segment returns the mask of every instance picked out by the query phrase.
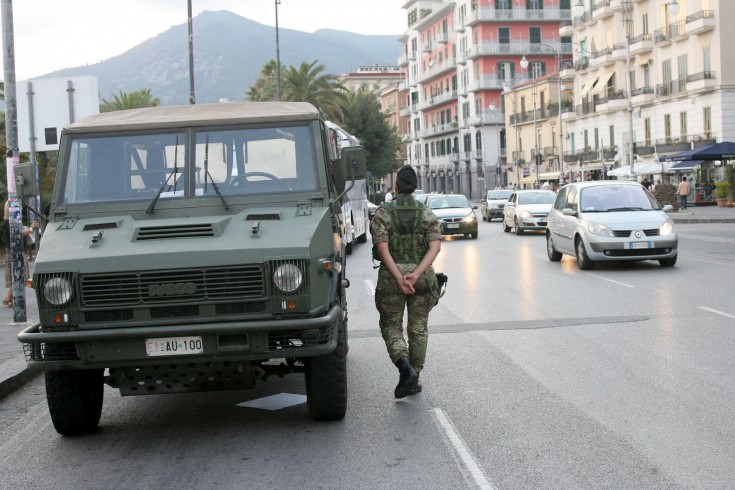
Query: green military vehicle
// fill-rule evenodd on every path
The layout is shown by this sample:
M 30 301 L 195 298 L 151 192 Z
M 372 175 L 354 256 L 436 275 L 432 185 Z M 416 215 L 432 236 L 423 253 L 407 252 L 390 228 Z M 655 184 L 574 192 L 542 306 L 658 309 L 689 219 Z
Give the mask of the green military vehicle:
M 92 433 L 99 425 L 105 382 L 125 396 L 250 388 L 271 376 L 304 373 L 308 412 L 314 420 L 338 420 L 346 413 L 347 324 L 344 231 L 340 208 L 350 181 L 365 178 L 364 150 L 358 146 L 337 150 L 317 109 L 309 103 L 266 102 L 160 107 L 105 113 L 83 119 L 63 130 L 50 215 L 33 273 L 40 322 L 19 333 L 29 367 L 45 371 L 47 399 L 53 424 L 61 435 Z

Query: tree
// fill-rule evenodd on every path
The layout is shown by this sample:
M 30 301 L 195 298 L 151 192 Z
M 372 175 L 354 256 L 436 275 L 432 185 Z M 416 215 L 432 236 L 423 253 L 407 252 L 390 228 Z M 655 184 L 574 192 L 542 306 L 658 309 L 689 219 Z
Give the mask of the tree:
M 246 99 L 252 101 L 267 101 L 276 99 L 277 85 L 277 64 L 275 60 L 270 59 L 262 67 L 258 78 L 255 84 L 249 87 L 249 89 L 246 93 Z
M 397 169 L 398 165 L 396 156 L 400 148 L 400 139 L 394 127 L 389 124 L 386 116 L 382 112 L 376 97 L 370 92 L 362 92 L 353 95 L 345 113 L 344 125 L 346 130 L 358 138 L 365 151 L 367 168 L 376 179 L 384 177 Z
M 110 100 L 103 98 L 100 107 L 100 112 L 109 112 L 113 111 L 157 106 L 161 103 L 159 98 L 153 98 L 150 89 L 142 88 L 128 93 L 121 91 Z
M 325 69 L 324 65 L 317 65 L 317 60 L 310 64 L 303 62 L 298 69 L 292 66 L 285 70 L 282 76 L 282 100 L 293 101 L 310 102 L 322 111 L 324 117 L 338 123 L 342 122 L 345 108 L 349 100 L 346 89 L 339 83 L 336 76 L 322 73 Z

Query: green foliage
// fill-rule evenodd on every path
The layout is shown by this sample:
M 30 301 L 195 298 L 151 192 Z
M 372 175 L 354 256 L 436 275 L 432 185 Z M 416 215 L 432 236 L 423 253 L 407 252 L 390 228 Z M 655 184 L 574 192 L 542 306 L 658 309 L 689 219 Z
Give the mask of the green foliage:
M 359 139 L 366 152 L 367 169 L 377 178 L 384 177 L 397 169 L 399 165 L 396 156 L 400 148 L 400 139 L 394 127 L 389 124 L 385 115 L 381 111 L 380 104 L 372 93 L 359 93 L 353 95 L 347 108 L 344 123 L 345 129 Z
M 725 181 L 729 183 L 729 190 L 728 197 L 733 198 L 735 191 L 735 165 L 731 164 L 725 164 Z
M 265 101 L 276 100 L 277 88 L 277 63 L 275 59 L 270 59 L 265 63 L 261 69 L 259 76 L 254 85 L 250 86 L 245 95 L 246 99 L 250 101 Z
M 731 189 L 731 185 L 729 181 L 723 180 L 715 183 L 715 193 L 717 198 L 727 198 Z
M 160 99 L 152 96 L 150 89 L 142 88 L 128 93 L 121 91 L 110 100 L 103 98 L 100 107 L 100 112 L 109 112 L 119 110 L 123 110 L 139 108 L 152 107 L 160 105 Z

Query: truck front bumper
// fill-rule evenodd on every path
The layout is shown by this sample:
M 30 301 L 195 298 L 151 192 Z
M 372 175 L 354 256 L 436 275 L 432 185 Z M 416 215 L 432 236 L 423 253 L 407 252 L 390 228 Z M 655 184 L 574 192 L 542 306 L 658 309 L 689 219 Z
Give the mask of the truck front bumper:
M 329 353 L 336 347 L 338 330 L 344 312 L 339 305 L 334 305 L 323 315 L 309 318 L 194 324 L 175 326 L 156 326 L 43 332 L 39 322 L 18 333 L 18 339 L 22 344 L 29 368 L 41 370 L 60 370 L 140 366 L 179 363 L 197 363 L 231 361 L 247 361 L 302 357 L 313 357 Z M 192 337 L 201 338 L 201 352 L 178 355 L 152 355 L 147 352 L 146 343 L 151 339 L 181 338 Z

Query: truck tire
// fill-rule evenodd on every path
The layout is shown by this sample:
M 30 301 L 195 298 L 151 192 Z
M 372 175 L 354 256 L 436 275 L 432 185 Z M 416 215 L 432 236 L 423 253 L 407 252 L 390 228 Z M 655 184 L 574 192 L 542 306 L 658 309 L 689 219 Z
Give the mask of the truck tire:
M 342 420 L 346 414 L 347 396 L 346 351 L 346 322 L 339 320 L 340 325 L 338 331 L 337 345 L 334 351 L 328 354 L 307 359 L 305 363 L 305 379 L 308 411 L 311 418 L 318 421 Z
M 45 381 L 47 401 L 53 425 L 58 433 L 65 436 L 72 436 L 88 434 L 96 431 L 100 420 L 103 401 L 104 377 L 104 369 L 94 369 L 90 370 L 66 371 L 50 371 L 45 373 Z

